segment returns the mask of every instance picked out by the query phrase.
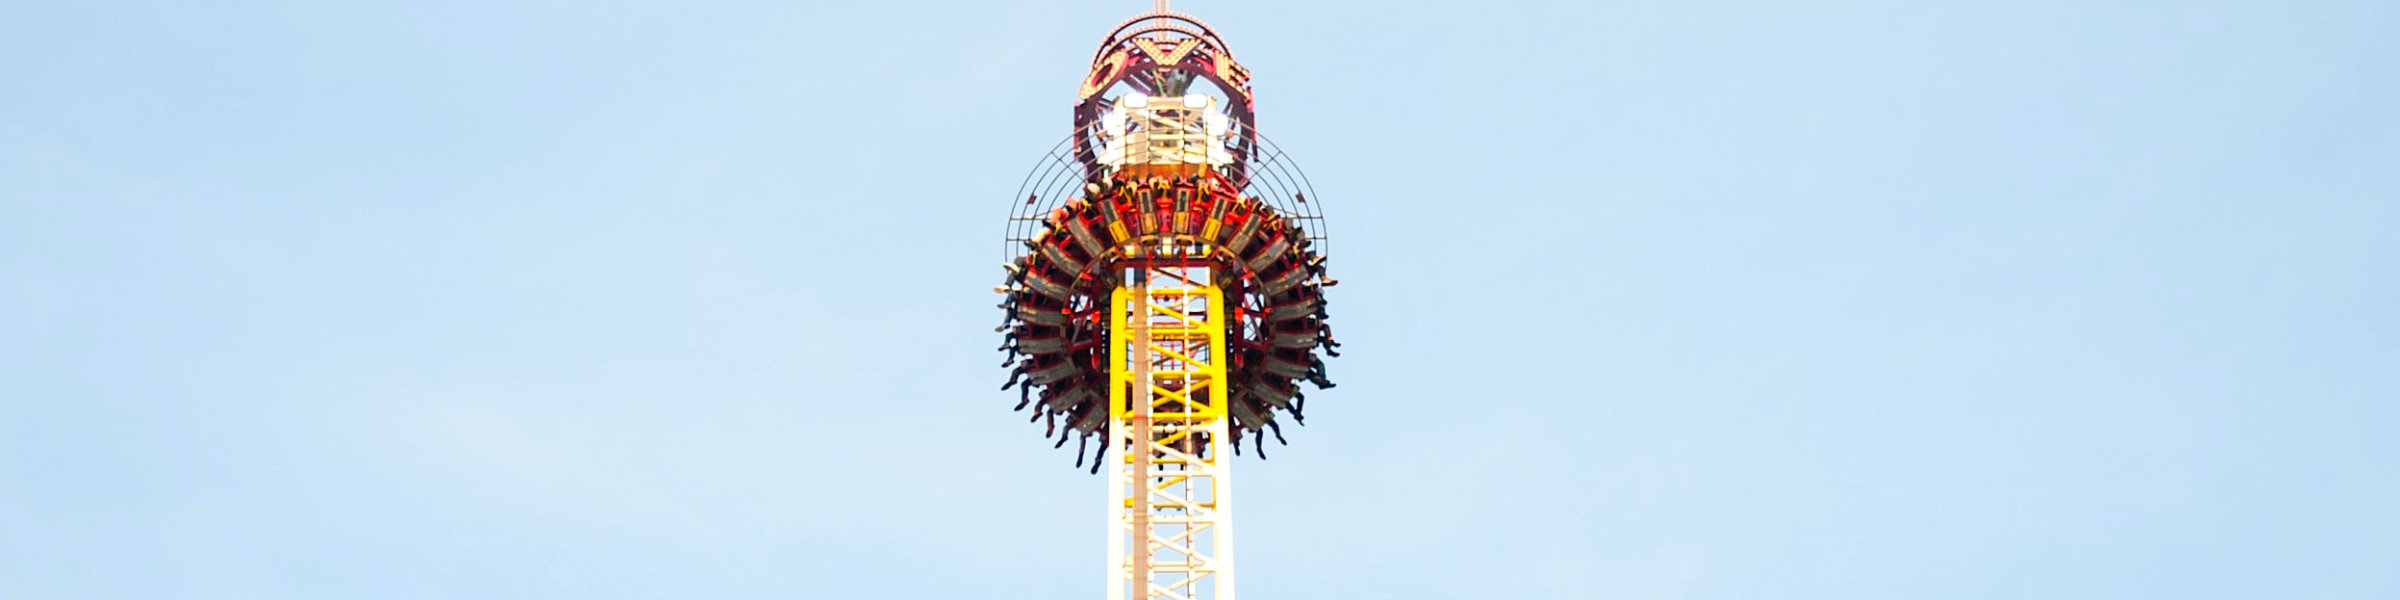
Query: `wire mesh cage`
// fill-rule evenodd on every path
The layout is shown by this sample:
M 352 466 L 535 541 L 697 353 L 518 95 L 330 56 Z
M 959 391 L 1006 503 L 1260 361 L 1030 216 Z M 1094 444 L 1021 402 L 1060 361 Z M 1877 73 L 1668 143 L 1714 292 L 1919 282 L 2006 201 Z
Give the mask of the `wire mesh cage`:
M 1081 129 L 1055 144 L 1028 173 L 1015 195 L 1004 238 L 1003 263 L 1012 263 L 1032 250 L 1026 244 L 1042 232 L 1049 214 L 1067 201 L 1083 194 L 1085 183 L 1098 183 L 1110 167 L 1084 149 L 1105 136 L 1097 125 Z M 1258 198 L 1301 227 L 1318 254 L 1329 255 L 1328 236 L 1320 198 L 1299 166 L 1269 139 L 1236 123 L 1229 125 L 1233 138 L 1255 140 L 1255 146 L 1236 156 L 1233 164 L 1210 170 L 1243 195 Z

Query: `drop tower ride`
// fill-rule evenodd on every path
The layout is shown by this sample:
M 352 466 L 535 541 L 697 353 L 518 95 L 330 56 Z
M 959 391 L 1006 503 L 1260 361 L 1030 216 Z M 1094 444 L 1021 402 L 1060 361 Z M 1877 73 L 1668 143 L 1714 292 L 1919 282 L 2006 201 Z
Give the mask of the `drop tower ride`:
M 1058 445 L 1078 441 L 1077 465 L 1107 471 L 1107 599 L 1233 600 L 1235 580 L 1232 461 L 1248 436 L 1253 453 L 1263 458 L 1268 434 L 1283 442 L 1279 415 L 1301 423 L 1306 398 L 1298 383 L 1330 389 L 1321 355 L 1339 356 L 1326 319 L 1325 227 L 1319 200 L 1298 167 L 1257 131 L 1250 76 L 1215 29 L 1158 1 L 1152 10 L 1117 24 L 1095 53 L 1073 109 L 1073 131 L 1026 177 L 1008 223 L 1002 327 L 1010 386 Z

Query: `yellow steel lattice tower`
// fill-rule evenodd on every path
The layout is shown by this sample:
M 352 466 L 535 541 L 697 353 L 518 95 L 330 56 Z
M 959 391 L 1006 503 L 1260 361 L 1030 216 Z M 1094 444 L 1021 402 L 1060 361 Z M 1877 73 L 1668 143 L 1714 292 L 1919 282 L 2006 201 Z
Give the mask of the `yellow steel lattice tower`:
M 1210 266 L 1144 266 L 1129 269 L 1127 282 L 1112 294 L 1110 335 L 1111 419 L 1108 430 L 1109 447 L 1121 450 L 1109 473 L 1109 599 L 1233 600 L 1232 494 L 1228 442 L 1225 305 L 1222 291 L 1212 283 Z

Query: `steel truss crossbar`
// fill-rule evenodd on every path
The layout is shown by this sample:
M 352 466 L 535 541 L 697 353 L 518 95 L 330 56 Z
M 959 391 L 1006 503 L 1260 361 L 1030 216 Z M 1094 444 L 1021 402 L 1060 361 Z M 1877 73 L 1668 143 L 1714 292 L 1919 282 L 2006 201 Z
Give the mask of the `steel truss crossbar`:
M 1128 270 L 1126 284 L 1112 293 L 1110 357 L 1112 410 L 1108 438 L 1118 453 L 1109 477 L 1108 600 L 1234 600 L 1230 465 L 1224 327 L 1227 307 L 1206 266 L 1148 266 Z

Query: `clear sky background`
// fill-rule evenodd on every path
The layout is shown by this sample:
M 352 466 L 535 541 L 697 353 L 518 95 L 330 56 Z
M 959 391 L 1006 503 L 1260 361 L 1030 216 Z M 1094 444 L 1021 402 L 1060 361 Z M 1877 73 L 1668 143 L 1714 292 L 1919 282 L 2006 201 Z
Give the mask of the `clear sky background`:
M 1263 129 L 1306 166 L 1331 216 L 1334 322 L 1347 347 L 1290 446 L 1240 463 L 1242 594 L 1249 599 L 2400 598 L 2400 26 L 2400 4 L 2385 2 L 1517 2 L 1349 4 L 1186 0 L 1176 4 L 1220 27 L 1255 74 Z M 17 2 L 0 7 L 0 598 L 1085 598 L 1101 592 L 1103 486 L 1012 411 L 993 331 L 1002 220 L 1021 177 L 1068 128 L 1068 106 L 1099 36 L 1149 2 Z

